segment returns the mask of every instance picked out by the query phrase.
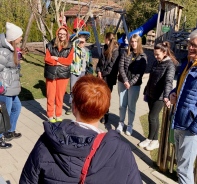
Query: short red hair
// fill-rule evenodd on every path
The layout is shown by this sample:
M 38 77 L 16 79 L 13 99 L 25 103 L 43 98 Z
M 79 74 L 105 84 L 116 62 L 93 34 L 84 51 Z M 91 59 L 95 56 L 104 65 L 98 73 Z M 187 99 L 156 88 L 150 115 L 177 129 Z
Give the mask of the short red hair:
M 79 78 L 73 87 L 72 92 L 73 98 L 73 102 L 78 111 L 79 111 L 81 118 L 88 121 L 95 120 L 99 120 L 108 110 L 110 105 L 111 93 L 111 92 L 104 80 L 100 79 L 99 78 L 92 75 L 86 75 L 84 76 Z

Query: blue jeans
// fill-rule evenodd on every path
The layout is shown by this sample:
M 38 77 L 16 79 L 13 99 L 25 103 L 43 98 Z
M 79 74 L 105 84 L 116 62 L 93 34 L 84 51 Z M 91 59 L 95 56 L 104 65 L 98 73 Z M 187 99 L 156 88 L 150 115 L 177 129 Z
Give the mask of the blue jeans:
M 140 86 L 132 86 L 128 89 L 126 89 L 123 83 L 119 81 L 118 82 L 119 103 L 119 110 L 120 122 L 124 122 L 126 114 L 127 107 L 128 105 L 128 126 L 129 124 L 132 128 L 133 127 L 133 123 L 135 115 L 136 108 L 136 104 L 138 99 L 140 90 Z
M 18 118 L 21 111 L 21 103 L 18 97 L 19 96 L 6 96 L 0 95 L 0 101 L 4 102 L 6 105 L 7 110 L 10 117 L 11 129 L 8 131 L 11 132 L 15 131 Z M 0 137 L 2 137 L 2 134 L 0 134 Z
M 174 132 L 175 144 L 176 153 L 177 165 L 177 172 L 179 179 L 179 184 L 194 184 L 194 172 L 193 174 L 194 166 L 194 162 L 196 158 L 197 154 L 197 135 L 192 134 L 192 133 L 187 130 L 176 130 L 175 128 Z

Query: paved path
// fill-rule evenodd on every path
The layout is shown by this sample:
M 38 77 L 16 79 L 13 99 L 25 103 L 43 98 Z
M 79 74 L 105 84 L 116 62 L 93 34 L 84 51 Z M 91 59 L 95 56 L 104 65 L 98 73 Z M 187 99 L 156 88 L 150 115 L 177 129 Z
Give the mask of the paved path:
M 27 158 L 35 143 L 39 137 L 43 132 L 43 126 L 42 124 L 43 120 L 46 120 L 46 99 L 37 99 L 39 100 L 23 101 L 22 104 L 22 109 L 17 126 L 17 131 L 22 133 L 22 137 L 19 139 L 12 140 L 13 148 L 5 150 L 0 150 L 0 175 L 9 183 L 14 184 L 18 184 L 18 183 L 23 166 Z M 139 99 L 137 103 L 137 109 L 136 116 L 134 122 L 134 131 L 132 136 L 126 136 L 123 132 L 122 139 L 129 143 L 131 147 L 135 157 L 144 183 L 149 184 L 156 184 L 167 183 L 171 184 L 176 183 L 171 180 L 165 177 L 161 174 L 157 172 L 152 169 L 153 163 L 150 157 L 150 153 L 138 147 L 137 145 L 140 141 L 144 140 L 143 132 L 139 118 L 140 116 L 145 114 L 148 112 L 148 108 L 147 104 L 143 100 L 143 94 L 144 87 L 147 83 L 148 75 L 146 74 L 143 78 L 143 83 L 142 85 Z M 119 99 L 117 90 L 117 86 L 115 86 L 113 91 L 112 96 L 110 111 L 109 122 L 106 126 L 101 124 L 99 126 L 103 129 L 115 128 L 118 124 L 119 116 L 118 118 L 119 110 Z M 64 113 L 67 107 L 68 100 L 68 96 L 66 94 L 65 99 L 63 118 L 66 119 L 74 119 L 74 115 L 65 115 Z M 160 181 L 162 177 L 163 182 Z

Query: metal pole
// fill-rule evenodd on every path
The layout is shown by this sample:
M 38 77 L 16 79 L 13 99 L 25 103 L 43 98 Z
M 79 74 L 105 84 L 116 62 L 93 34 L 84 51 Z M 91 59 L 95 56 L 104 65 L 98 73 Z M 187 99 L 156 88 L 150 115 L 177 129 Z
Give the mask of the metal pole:
M 123 14 L 122 18 L 124 30 L 125 30 L 126 36 L 129 43 L 129 34 L 126 22 L 124 14 Z
M 123 16 L 123 15 L 122 13 L 119 19 L 118 23 L 114 32 L 115 35 L 118 29 Z
M 100 43 L 99 41 L 97 32 L 94 19 L 93 16 L 92 12 L 90 16 L 91 20 L 92 26 L 95 38 L 96 42 L 97 50 L 100 58 L 101 54 L 101 50 Z

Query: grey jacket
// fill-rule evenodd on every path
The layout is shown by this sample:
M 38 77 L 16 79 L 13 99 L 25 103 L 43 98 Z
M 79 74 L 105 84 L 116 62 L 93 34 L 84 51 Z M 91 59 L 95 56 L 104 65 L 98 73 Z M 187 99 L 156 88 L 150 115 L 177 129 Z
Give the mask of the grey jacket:
M 3 86 L 7 87 L 6 88 L 6 92 L 2 95 L 9 96 L 16 96 L 20 93 L 21 89 L 18 66 L 15 65 L 13 55 L 13 47 L 6 41 L 4 32 L 1 34 L 0 35 L 0 81 L 2 81 Z

